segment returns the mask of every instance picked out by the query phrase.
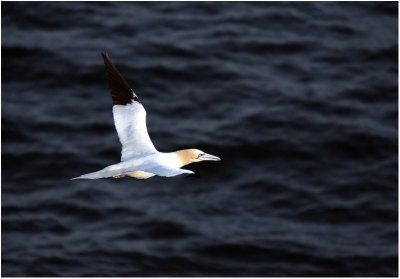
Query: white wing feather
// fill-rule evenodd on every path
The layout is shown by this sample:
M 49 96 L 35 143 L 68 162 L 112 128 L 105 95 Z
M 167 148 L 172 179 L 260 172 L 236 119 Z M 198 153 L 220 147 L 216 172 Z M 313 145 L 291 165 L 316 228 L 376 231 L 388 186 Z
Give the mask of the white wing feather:
M 176 176 L 184 174 L 194 174 L 194 172 L 189 170 L 177 168 L 172 168 L 168 166 L 158 165 L 157 166 L 151 167 L 143 168 L 143 172 L 144 171 L 155 174 L 159 176 L 170 177 Z
M 114 123 L 118 134 L 119 139 L 122 145 L 121 160 L 123 162 L 128 160 L 134 157 L 141 156 L 157 152 L 148 134 L 146 123 L 146 112 L 143 106 L 138 102 L 135 101 L 127 105 L 114 105 L 113 108 Z
M 168 166 L 156 164 L 151 164 L 145 163 L 141 165 L 131 166 L 127 165 L 128 162 L 121 162 L 123 163 L 116 164 L 105 168 L 99 171 L 82 175 L 72 179 L 95 179 L 111 177 L 119 176 L 133 171 L 142 171 L 160 176 L 171 177 L 186 174 L 191 174 L 195 173 L 189 170 L 176 168 L 172 168 Z

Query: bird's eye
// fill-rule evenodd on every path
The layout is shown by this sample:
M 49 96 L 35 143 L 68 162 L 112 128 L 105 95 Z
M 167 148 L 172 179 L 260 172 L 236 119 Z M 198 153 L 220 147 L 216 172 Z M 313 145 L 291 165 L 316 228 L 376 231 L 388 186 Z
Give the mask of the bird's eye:
M 199 153 L 198 157 L 196 158 L 198 159 L 203 156 L 204 156 L 205 153 Z

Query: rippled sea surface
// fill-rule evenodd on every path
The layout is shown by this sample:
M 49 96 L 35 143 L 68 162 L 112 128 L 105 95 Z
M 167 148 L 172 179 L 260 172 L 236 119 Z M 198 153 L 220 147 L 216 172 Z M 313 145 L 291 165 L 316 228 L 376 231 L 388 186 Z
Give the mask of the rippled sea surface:
M 2 82 L 1 87 L 2 193 L 2 276 L 397 276 L 398 248 L 398 158 L 398 70 L 397 3 L 248 3 L 176 2 L 142 3 L 16 3 L 2 2 Z M 70 181 L 72 177 L 98 170 L 120 160 L 120 144 L 113 125 L 111 100 L 100 52 L 108 50 L 114 62 L 132 86 L 147 110 L 148 129 L 155 145 L 161 152 L 195 147 L 222 158 L 222 162 L 206 162 L 187 166 L 201 173 L 201 178 L 114 179 Z

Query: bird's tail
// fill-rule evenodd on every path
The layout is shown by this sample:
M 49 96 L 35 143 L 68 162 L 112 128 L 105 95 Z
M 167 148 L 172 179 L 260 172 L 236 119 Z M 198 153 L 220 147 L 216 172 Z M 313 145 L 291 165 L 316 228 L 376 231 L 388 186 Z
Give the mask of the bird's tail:
M 94 172 L 86 174 L 73 178 L 71 178 L 71 180 L 82 179 L 97 179 L 106 177 L 108 176 L 104 176 L 101 171 L 96 171 L 98 172 Z

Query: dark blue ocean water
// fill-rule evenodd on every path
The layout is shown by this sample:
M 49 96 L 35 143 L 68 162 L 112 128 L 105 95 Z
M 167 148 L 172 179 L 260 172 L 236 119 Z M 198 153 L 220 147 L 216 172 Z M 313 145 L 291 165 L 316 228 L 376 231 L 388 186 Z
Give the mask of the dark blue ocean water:
M 396 2 L 382 3 L 260 3 L 165 2 L 157 3 L 18 3 L 2 2 L 1 108 L 2 174 L 1 202 L 2 216 L 2 276 L 397 276 L 398 272 L 398 10 Z M 113 124 L 110 96 L 100 52 L 108 50 L 114 62 L 132 86 L 147 110 L 148 129 L 155 145 L 162 152 L 194 147 L 221 157 L 223 161 L 188 165 L 189 169 L 199 171 L 202 178 L 168 179 L 158 177 L 143 181 L 132 179 L 111 179 L 88 181 L 69 181 L 74 177 L 120 161 L 120 145 Z

